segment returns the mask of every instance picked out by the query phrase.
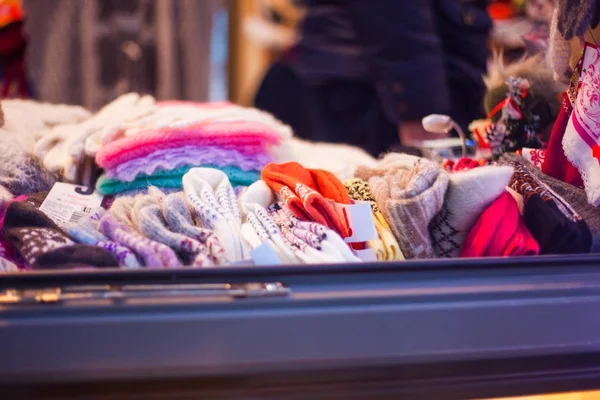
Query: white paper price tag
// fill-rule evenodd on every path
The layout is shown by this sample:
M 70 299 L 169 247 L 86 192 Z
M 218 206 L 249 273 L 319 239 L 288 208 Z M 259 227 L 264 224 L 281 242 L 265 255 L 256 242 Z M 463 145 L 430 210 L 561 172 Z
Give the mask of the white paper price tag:
M 253 261 L 255 265 L 260 266 L 273 266 L 282 264 L 279 257 L 273 247 L 269 241 L 265 241 L 259 246 L 251 250 L 250 254 Z
M 355 250 L 354 252 L 357 257 L 364 262 L 373 262 L 377 261 L 377 255 L 372 249 L 368 248 L 367 249 L 359 250 Z
M 76 223 L 81 219 L 90 215 L 102 204 L 103 196 L 83 186 L 80 186 L 59 182 L 54 184 L 41 206 L 39 209 L 60 226 L 63 226 L 70 222 Z
M 335 203 L 335 206 L 339 214 L 343 216 L 350 229 L 351 236 L 343 239 L 348 243 L 359 243 L 377 239 L 378 235 L 375 226 L 371 205 L 369 202 L 362 201 L 358 201 L 350 205 Z

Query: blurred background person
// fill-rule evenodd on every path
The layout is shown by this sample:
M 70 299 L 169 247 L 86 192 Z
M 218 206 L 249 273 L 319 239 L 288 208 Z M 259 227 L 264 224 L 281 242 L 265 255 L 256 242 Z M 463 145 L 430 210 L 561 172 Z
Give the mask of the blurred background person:
M 432 137 L 423 130 L 420 119 L 431 113 L 450 114 L 465 130 L 471 121 L 482 116 L 482 99 L 486 88 L 482 80 L 488 57 L 488 38 L 492 25 L 485 0 L 297 0 L 298 5 L 304 9 L 304 17 L 299 26 L 298 39 L 268 71 L 256 95 L 255 105 L 273 114 L 293 127 L 297 136 L 316 141 L 341 142 L 360 146 L 375 156 L 400 143 L 407 145 Z
M 27 55 L 27 74 L 31 79 L 36 98 L 44 101 L 77 104 L 95 110 L 122 94 L 131 91 L 151 94 L 161 100 L 174 99 L 205 101 L 210 98 L 211 70 L 211 46 L 213 38 L 213 21 L 216 11 L 225 6 L 225 0 L 22 0 L 26 18 L 25 29 L 30 40 Z

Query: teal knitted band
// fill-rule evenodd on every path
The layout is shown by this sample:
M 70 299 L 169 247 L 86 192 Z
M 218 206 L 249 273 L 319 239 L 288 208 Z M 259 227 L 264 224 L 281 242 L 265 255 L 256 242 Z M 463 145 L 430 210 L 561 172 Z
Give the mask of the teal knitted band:
M 147 189 L 148 187 L 153 186 L 160 188 L 167 188 L 182 189 L 182 179 L 184 174 L 194 167 L 189 165 L 170 170 L 164 170 L 156 171 L 151 175 L 140 174 L 133 182 L 126 182 L 109 178 L 103 174 L 98 180 L 96 186 L 97 191 L 104 195 L 114 195 L 124 192 Z M 235 166 L 216 167 L 211 165 L 207 165 L 203 168 L 214 168 L 225 172 L 233 186 L 248 186 L 260 179 L 260 171 L 244 171 Z

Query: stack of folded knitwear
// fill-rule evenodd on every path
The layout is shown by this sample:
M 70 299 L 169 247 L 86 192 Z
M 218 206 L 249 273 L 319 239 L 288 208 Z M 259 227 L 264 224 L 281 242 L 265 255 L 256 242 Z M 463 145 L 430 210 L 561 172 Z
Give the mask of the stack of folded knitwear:
M 194 167 L 214 168 L 224 172 L 234 187 L 245 187 L 260 179 L 260 170 L 273 159 L 276 149 L 292 136 L 291 129 L 268 114 L 252 108 L 246 108 L 228 103 L 207 104 L 179 102 L 159 103 L 155 113 L 112 129 L 100 142 L 95 156 L 96 162 L 106 172 L 98 179 L 96 189 L 105 196 L 144 191 L 151 185 L 164 190 L 182 190 L 182 176 Z

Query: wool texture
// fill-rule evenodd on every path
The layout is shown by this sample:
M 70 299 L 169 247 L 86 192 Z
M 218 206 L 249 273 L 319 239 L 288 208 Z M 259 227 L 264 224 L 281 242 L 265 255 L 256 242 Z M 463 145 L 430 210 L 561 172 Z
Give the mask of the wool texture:
M 139 258 L 143 260 L 146 267 L 162 267 L 171 268 L 181 266 L 181 263 L 174 252 L 166 245 L 151 240 L 136 233 L 133 229 L 117 220 L 113 215 L 107 214 L 101 220 L 99 226 L 100 231 L 111 240 L 135 252 Z
M 569 40 L 576 36 L 582 36 L 586 30 L 590 27 L 597 7 L 596 0 L 558 0 L 557 11 L 557 28 L 561 35 L 567 40 Z
M 378 239 L 369 241 L 369 246 L 376 254 L 378 260 L 395 261 L 405 260 L 397 240 L 396 240 L 387 221 L 381 212 L 374 198 L 368 183 L 358 178 L 354 178 L 346 181 L 344 183 L 348 191 L 349 196 L 354 200 L 359 201 L 366 201 L 370 203 L 376 230 L 378 235 Z
M 568 203 L 528 171 L 525 165 L 513 159 L 511 163 L 515 170 L 510 187 L 522 195 L 524 199 L 524 209 L 523 218 L 526 225 L 540 246 L 540 254 L 564 254 L 590 252 L 592 238 L 588 227 L 584 220 L 576 213 Z
M 600 105 L 597 100 L 600 93 L 600 52 L 595 49 L 588 48 L 584 57 L 582 82 L 569 119 L 562 142 L 564 153 L 566 157 L 580 172 L 589 203 L 596 206 L 600 206 L 600 158 L 595 157 L 593 151 L 594 147 L 600 146 L 600 131 L 598 127 L 600 123 Z
M 483 212 L 467 237 L 460 255 L 462 257 L 487 257 L 539 255 L 539 246 L 525 225 L 519 213 L 518 206 L 512 195 L 505 191 Z
M 240 206 L 246 221 L 243 225 L 242 233 L 251 246 L 255 248 L 266 242 L 274 249 L 282 263 L 287 264 L 295 264 L 300 262 L 285 240 L 280 228 L 269 214 L 267 209 L 274 201 L 273 195 L 267 184 L 263 181 L 259 180 L 246 189 L 240 196 Z
M 325 143 L 306 141 L 295 138 L 289 139 L 289 147 L 290 153 L 287 157 L 278 159 L 277 162 L 281 163 L 291 161 L 295 161 L 310 169 L 320 169 L 332 172 L 338 179 L 342 180 L 351 179 L 354 175 L 355 170 L 360 166 L 365 166 L 374 167 L 377 163 L 376 159 L 360 148 L 344 144 Z
M 97 246 L 103 248 L 112 254 L 117 261 L 120 267 L 131 268 L 140 268 L 142 265 L 135 254 L 130 249 L 110 240 L 98 231 L 99 227 L 100 221 L 106 212 L 104 209 L 100 208 L 89 216 L 80 220 L 76 223 L 70 223 L 64 228 L 66 232 L 75 243 Z
M 132 220 L 136 229 L 148 238 L 157 242 L 165 244 L 175 251 L 182 259 L 185 265 L 190 265 L 194 267 L 206 267 L 214 265 L 207 247 L 197 240 L 169 229 L 163 216 L 159 205 L 164 195 L 152 187 L 151 194 L 137 197 L 132 212 Z
M 450 174 L 450 179 L 443 207 L 441 211 L 434 217 L 429 226 L 432 241 L 435 252 L 438 257 L 458 257 L 468 234 L 479 217 L 490 205 L 495 199 L 503 193 L 505 188 L 510 182 L 513 170 L 510 166 L 486 166 L 467 171 Z
M 302 221 L 296 218 L 283 203 L 273 203 L 268 210 L 269 216 L 274 220 L 281 230 L 284 242 L 293 252 L 296 257 L 303 263 L 311 264 L 328 263 L 352 263 L 361 261 L 352 253 L 350 248 L 336 232 L 320 224 L 313 222 Z
M 230 263 L 225 254 L 225 250 L 214 231 L 195 225 L 190 211 L 185 200 L 185 194 L 182 192 L 167 194 L 161 204 L 161 208 L 162 214 L 170 230 L 174 231 L 196 240 L 208 247 L 212 261 L 216 265 L 226 265 Z
M 289 209 L 293 212 L 296 217 L 317 222 L 330 228 L 337 232 L 343 237 L 350 237 L 349 228 L 330 200 L 319 192 L 320 187 L 328 195 L 342 201 L 347 205 L 351 201 L 342 183 L 332 174 L 317 170 L 314 173 L 295 162 L 280 164 L 270 163 L 262 171 L 262 178 L 272 190 L 280 195 Z
M 390 153 L 381 160 L 376 168 L 360 167 L 356 172 L 357 177 L 368 182 L 377 203 L 390 225 L 404 256 L 409 259 L 433 258 L 435 255 L 428 227 L 433 217 L 441 211 L 449 180 L 448 174 L 434 163 L 426 159 L 399 153 Z
M 99 193 L 106 195 L 112 195 L 137 190 L 146 189 L 150 186 L 161 188 L 183 189 L 182 177 L 193 168 L 196 168 L 192 165 L 186 165 L 170 170 L 160 170 L 154 171 L 152 175 L 139 175 L 134 181 L 128 182 L 109 178 L 105 175 L 101 176 L 98 180 L 96 187 Z M 208 164 L 205 168 L 215 168 L 221 170 L 226 173 L 233 185 L 240 186 L 247 186 L 260 179 L 260 172 L 256 171 L 244 171 L 235 166 L 216 167 Z
M 93 116 L 77 124 L 58 125 L 36 142 L 34 149 L 34 153 L 38 158 L 43 160 L 44 167 L 53 173 L 61 173 L 66 180 L 74 182 L 80 173 L 78 169 L 81 162 L 86 158 L 85 146 L 87 138 L 108 126 L 119 123 L 124 120 L 137 118 L 141 115 L 151 113 L 155 106 L 154 99 L 149 96 L 140 96 L 134 93 L 130 93 L 120 97 L 107 105 Z
M 502 157 L 501 161 L 506 162 L 517 163 L 524 170 L 527 175 L 532 175 L 529 179 L 544 188 L 544 192 L 549 192 L 560 206 L 561 214 L 566 216 L 569 221 L 575 221 L 580 233 L 571 238 L 575 241 L 572 245 L 577 247 L 581 247 L 581 252 L 600 252 L 600 208 L 591 205 L 587 202 L 586 195 L 584 190 L 551 177 L 538 170 L 526 160 L 516 155 L 507 154 Z M 548 214 L 548 218 L 544 219 L 541 226 L 545 227 L 548 233 L 558 235 L 557 240 L 562 241 L 567 239 L 571 231 L 566 226 L 561 235 L 560 231 L 560 227 L 553 231 L 545 224 L 551 221 L 552 214 Z M 589 242 L 587 238 L 587 233 L 588 229 L 591 235 L 591 244 L 589 248 L 586 246 Z M 559 248 L 549 250 L 556 253 Z M 585 223 L 580 222 L 579 216 Z M 535 207 L 531 209 L 536 211 Z M 569 225 L 574 226 L 570 222 Z
M 4 198 L 9 197 L 6 192 L 14 196 L 25 195 L 29 195 L 37 192 L 49 190 L 56 181 L 56 177 L 45 170 L 39 161 L 32 155 L 23 149 L 15 139 L 15 135 L 0 129 L 0 188 L 4 189 L 2 197 Z
M 234 166 L 245 172 L 259 171 L 267 164 L 272 161 L 272 157 L 265 153 L 248 155 L 237 149 L 225 149 L 213 146 L 199 147 L 189 146 L 179 148 L 159 150 L 143 158 L 131 160 L 106 171 L 107 177 L 126 182 L 133 182 L 139 175 L 148 176 L 152 175 L 157 171 L 166 171 L 188 166 L 199 167 L 208 165 L 217 168 L 229 167 Z
M 183 176 L 183 185 L 187 203 L 205 227 L 214 230 L 221 243 L 224 247 L 227 258 L 233 262 L 245 259 L 248 254 L 248 249 L 242 238 L 241 231 L 242 218 L 237 202 L 237 198 L 226 174 L 220 170 L 205 168 L 193 168 Z
M 113 169 L 117 166 L 133 159 L 145 157 L 161 149 L 179 148 L 183 146 L 218 146 L 225 149 L 236 149 L 250 155 L 260 153 L 281 142 L 281 138 L 278 133 L 266 125 L 256 122 L 233 122 L 227 123 L 200 124 L 180 129 L 152 130 L 143 132 L 114 141 L 103 147 L 96 155 L 96 161 L 98 165 L 106 169 Z
M 569 42 L 563 37 L 558 28 L 559 9 L 555 9 L 551 22 L 550 29 L 550 35 L 549 46 L 547 56 L 548 63 L 554 74 L 555 81 L 566 80 L 571 69 L 570 65 L 571 53 L 571 47 Z
M 4 238 L 33 269 L 41 269 L 69 268 L 88 267 L 114 267 L 118 265 L 117 261 L 110 253 L 103 249 L 95 246 L 81 245 L 74 242 L 49 218 L 42 212 L 37 209 L 37 201 L 29 202 L 12 202 L 7 208 L 2 229 Z

